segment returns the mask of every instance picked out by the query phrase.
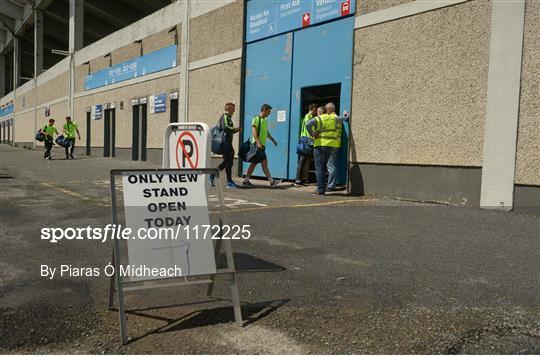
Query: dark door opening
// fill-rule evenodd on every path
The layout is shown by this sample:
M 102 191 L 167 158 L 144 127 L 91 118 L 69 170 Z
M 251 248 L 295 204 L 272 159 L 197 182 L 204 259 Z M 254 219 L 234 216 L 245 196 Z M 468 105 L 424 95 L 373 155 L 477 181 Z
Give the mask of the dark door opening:
M 304 116 L 308 113 L 310 104 L 313 103 L 317 105 L 317 107 L 324 106 L 328 103 L 332 102 L 336 107 L 336 112 L 339 116 L 340 108 L 340 103 L 341 83 L 334 84 L 331 84 L 318 86 L 306 87 L 301 89 L 301 107 L 302 117 L 299 121 L 299 132 L 301 132 L 301 127 Z M 309 167 L 304 167 L 302 176 L 307 176 L 310 183 L 316 182 L 315 167 L 313 160 L 312 159 Z
M 340 103 L 341 83 L 335 83 L 337 84 L 332 84 L 302 88 L 301 93 L 301 97 L 302 113 L 305 115 L 308 111 L 309 104 L 314 103 L 318 106 L 323 106 L 330 102 L 334 103 L 336 107 L 336 113 L 340 113 L 339 107 Z
M 132 105 L 132 160 L 137 160 L 146 161 L 147 159 L 146 145 L 147 141 L 147 104 Z
M 142 161 L 146 161 L 147 159 L 147 152 L 146 148 L 147 140 L 147 104 L 142 104 L 141 106 L 140 104 L 141 113 L 141 117 L 140 144 L 140 160 Z
M 170 102 L 170 123 L 177 123 L 178 121 L 178 99 L 171 99 Z
M 86 112 L 86 155 L 91 155 L 91 112 Z
M 12 142 L 12 137 L 11 126 L 11 122 L 9 121 L 5 124 L 7 124 L 7 136 L 8 142 L 6 143 L 11 144 Z
M 2 143 L 5 143 L 6 139 L 6 135 L 5 122 L 2 122 L 1 125 L 1 131 Z
M 115 157 L 115 126 L 116 128 L 115 121 L 115 109 L 106 109 L 104 113 L 104 146 L 103 157 Z

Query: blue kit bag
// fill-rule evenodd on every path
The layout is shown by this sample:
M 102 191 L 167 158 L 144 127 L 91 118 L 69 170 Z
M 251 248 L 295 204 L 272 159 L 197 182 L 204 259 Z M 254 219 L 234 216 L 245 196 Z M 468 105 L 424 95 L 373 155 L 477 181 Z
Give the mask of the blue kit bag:
M 40 129 L 36 134 L 35 139 L 40 142 L 43 142 L 45 140 L 45 136 L 44 132 Z
M 258 149 L 256 142 L 252 143 L 250 138 L 240 145 L 238 154 L 241 159 L 246 162 L 253 163 L 259 163 L 266 159 L 266 155 L 264 151 Z M 259 121 L 257 131 L 259 134 L 260 130 L 260 119 Z
M 222 154 L 226 151 L 228 143 L 226 139 L 226 132 L 219 126 L 221 125 L 215 125 L 211 130 L 211 149 L 212 153 L 217 154 Z
M 60 135 L 55 139 L 55 143 L 60 146 L 64 147 L 68 147 L 71 145 L 71 141 L 63 136 L 64 135 Z
M 297 154 L 304 155 L 308 155 L 313 153 L 313 141 L 312 139 L 308 137 L 302 136 L 301 138 L 300 136 L 297 146 Z

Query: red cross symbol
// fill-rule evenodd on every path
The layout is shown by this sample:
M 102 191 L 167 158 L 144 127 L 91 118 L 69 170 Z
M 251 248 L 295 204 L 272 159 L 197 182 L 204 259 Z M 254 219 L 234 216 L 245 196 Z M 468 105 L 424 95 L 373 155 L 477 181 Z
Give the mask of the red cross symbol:
M 305 27 L 310 25 L 311 21 L 310 12 L 303 14 L 302 19 L 302 27 Z
M 346 1 L 341 3 L 341 16 L 344 16 L 349 15 L 350 11 L 350 0 L 348 0 Z

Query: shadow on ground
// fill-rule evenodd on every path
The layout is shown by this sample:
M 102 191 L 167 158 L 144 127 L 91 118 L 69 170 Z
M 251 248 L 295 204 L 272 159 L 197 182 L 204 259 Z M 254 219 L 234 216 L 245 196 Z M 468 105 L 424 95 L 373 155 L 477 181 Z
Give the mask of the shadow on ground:
M 233 255 L 234 260 L 235 268 L 238 273 L 261 272 L 277 272 L 286 270 L 286 268 L 282 266 L 266 260 L 261 259 L 257 257 L 244 253 L 236 253 L 236 251 Z M 226 260 L 226 253 L 222 253 L 218 256 L 217 263 L 217 268 L 219 269 L 227 267 Z
M 136 310 L 125 311 L 127 315 L 133 315 L 167 322 L 167 324 L 152 330 L 144 334 L 130 339 L 129 344 L 151 335 L 172 332 L 208 326 L 231 323 L 236 322 L 232 305 L 193 311 L 192 311 L 179 318 L 174 319 L 153 315 L 147 312 Z M 257 303 L 247 303 L 241 305 L 242 315 L 244 321 L 243 326 L 246 326 L 264 318 L 283 306 L 289 302 L 289 299 L 268 301 Z M 144 311 L 150 311 L 150 308 L 145 308 Z M 215 299 L 222 301 L 224 299 Z M 176 306 L 167 306 L 171 308 Z

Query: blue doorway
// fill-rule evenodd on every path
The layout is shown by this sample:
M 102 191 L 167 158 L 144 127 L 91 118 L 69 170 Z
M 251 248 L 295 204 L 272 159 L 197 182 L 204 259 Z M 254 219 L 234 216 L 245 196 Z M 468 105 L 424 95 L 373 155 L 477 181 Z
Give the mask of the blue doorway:
M 289 153 L 289 157 L 296 157 L 296 145 L 291 144 L 298 139 L 301 120 L 306 113 L 305 106 L 309 99 L 318 104 L 333 102 L 336 106 L 336 111 L 339 115 L 345 110 L 350 112 L 351 102 L 351 88 L 353 49 L 354 18 L 350 17 L 337 21 L 296 32 L 294 37 L 293 70 L 291 96 L 291 128 L 290 132 L 291 142 Z M 343 185 L 347 183 L 349 132 L 349 124 L 345 123 L 342 133 L 342 143 L 338 160 L 338 184 Z M 294 179 L 298 160 L 289 159 L 288 179 Z
M 346 17 L 338 20 L 246 44 L 246 56 L 244 100 L 244 140 L 251 136 L 251 119 L 259 113 L 261 104 L 267 103 L 273 107 L 272 113 L 267 120 L 269 130 L 279 143 L 276 148 L 269 141 L 266 148 L 271 173 L 275 178 L 295 179 L 298 157 L 296 153 L 296 144 L 299 137 L 301 120 L 307 111 L 306 107 L 311 102 L 322 105 L 332 101 L 336 106 L 336 112 L 340 114 L 345 110 L 350 112 L 353 50 L 354 17 Z M 348 170 L 349 124 L 345 124 L 342 134 L 342 142 L 338 162 L 338 185 L 347 184 Z M 264 176 L 260 167 L 256 168 L 253 176 Z M 247 170 L 248 164 L 243 163 L 242 174 Z
M 279 144 L 275 147 L 271 142 L 267 142 L 266 150 L 271 174 L 278 178 L 287 178 L 289 142 L 289 116 L 292 60 L 293 34 L 289 33 L 247 45 L 246 62 L 245 88 L 244 133 L 244 140 L 251 136 L 251 126 L 252 118 L 260 113 L 261 104 L 269 104 L 273 108 L 267 124 L 268 130 Z M 254 176 L 264 176 L 259 164 L 254 172 Z M 243 174 L 249 165 L 243 162 Z

